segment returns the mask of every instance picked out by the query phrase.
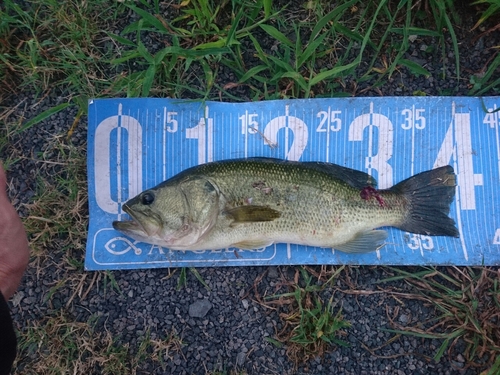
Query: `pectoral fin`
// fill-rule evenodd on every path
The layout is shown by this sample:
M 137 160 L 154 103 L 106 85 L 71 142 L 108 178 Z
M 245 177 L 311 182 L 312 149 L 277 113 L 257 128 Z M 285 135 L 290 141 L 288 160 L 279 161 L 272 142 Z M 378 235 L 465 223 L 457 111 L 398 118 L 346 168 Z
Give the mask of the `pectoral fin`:
M 336 249 L 348 253 L 362 253 L 371 252 L 376 250 L 382 246 L 387 237 L 387 232 L 383 230 L 369 230 L 371 231 L 362 232 L 357 235 L 354 239 L 342 245 L 338 245 L 332 246 Z
M 280 217 L 282 213 L 267 206 L 262 206 L 246 205 L 233 208 L 226 211 L 225 210 L 226 214 L 233 218 L 235 224 L 240 223 L 272 221 Z
M 254 249 L 259 249 L 267 247 L 273 244 L 273 242 L 265 241 L 241 241 L 243 242 L 236 243 L 231 245 L 231 247 L 235 247 L 241 249 L 251 250 Z

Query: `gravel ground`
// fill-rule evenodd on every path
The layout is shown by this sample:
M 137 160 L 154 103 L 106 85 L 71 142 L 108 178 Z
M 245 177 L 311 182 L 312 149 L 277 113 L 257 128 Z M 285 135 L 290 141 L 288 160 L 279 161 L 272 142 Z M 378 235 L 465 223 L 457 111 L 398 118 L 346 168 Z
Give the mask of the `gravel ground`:
M 13 318 L 18 329 L 25 332 L 34 321 L 39 321 L 49 314 L 62 312 L 76 322 L 87 322 L 91 316 L 97 317 L 96 331 L 110 333 L 120 346 L 128 344 L 132 353 L 137 352 L 140 341 L 149 330 L 152 339 L 163 338 L 170 332 L 176 332 L 184 344 L 181 351 L 172 350 L 163 370 L 158 363 L 147 358 L 140 364 L 137 374 L 202 374 L 240 370 L 252 374 L 457 374 L 479 374 L 481 369 L 466 367 L 463 354 L 464 344 L 460 341 L 452 352 L 436 362 L 432 359 L 442 341 L 402 336 L 384 346 L 395 334 L 380 330 L 392 328 L 389 317 L 402 325 L 415 325 L 434 316 L 434 310 L 415 300 L 400 301 L 381 291 L 376 282 L 389 276 L 389 270 L 379 267 L 352 267 L 343 272 L 334 287 L 323 292 L 326 301 L 331 295 L 337 308 L 342 306 L 344 318 L 351 324 L 343 338 L 350 347 L 335 347 L 322 358 L 315 358 L 296 369 L 286 355 L 286 347 L 279 348 L 264 339 L 276 335 L 283 327 L 278 311 L 267 308 L 256 300 L 256 292 L 262 295 L 275 293 L 283 279 L 293 279 L 295 267 L 276 267 L 202 268 L 198 270 L 210 289 L 205 288 L 188 270 L 186 287 L 177 291 L 178 273 L 169 279 L 167 269 L 122 271 L 112 273 L 120 292 L 110 287 L 103 288 L 104 273 L 92 284 L 93 272 L 82 279 L 82 291 L 92 285 L 87 295 L 72 296 L 73 289 L 61 287 L 45 302 L 50 289 L 68 274 L 60 267 L 61 251 L 54 251 L 53 255 L 38 258 L 27 271 L 18 295 L 11 303 Z M 54 146 L 54 135 L 65 136 L 76 114 L 75 110 L 66 110 L 32 128 L 14 141 L 11 148 L 5 151 L 21 158 L 11 169 L 9 176 L 12 180 L 11 195 L 22 216 L 30 215 L 30 203 L 36 191 L 37 175 L 49 180 L 60 166 L 41 162 L 40 158 L 57 161 L 63 151 Z M 430 39 L 416 41 L 408 58 L 422 63 L 433 74 L 431 78 L 415 77 L 403 71 L 377 89 L 368 89 L 370 81 L 354 87 L 355 80 L 347 81 L 345 91 L 359 95 L 374 96 L 411 95 L 418 90 L 430 95 L 442 95 L 457 87 L 454 77 L 453 52 L 450 44 L 445 80 L 440 78 L 440 53 L 430 56 L 424 53 L 425 45 L 434 42 Z M 460 40 L 463 79 L 454 95 L 467 95 L 468 78 L 472 73 L 479 72 L 491 55 L 487 48 L 500 44 L 500 32 L 470 43 L 476 34 L 469 34 L 470 26 L 457 29 Z M 65 101 L 68 93 L 52 93 L 40 102 L 30 93 L 12 94 L 5 106 L 21 104 L 11 115 L 29 119 L 46 109 Z M 86 119 L 82 118 L 71 141 L 78 147 L 86 143 Z M 234 81 L 233 74 L 222 71 L 217 78 L 220 85 Z M 248 98 L 245 88 L 234 88 L 232 94 Z M 402 281 L 382 286 L 407 290 Z M 143 39 L 148 48 L 154 49 L 154 37 Z M 83 260 L 83 250 L 74 250 L 73 256 Z M 301 3 L 290 9 L 293 14 L 301 13 Z M 23 375 L 23 359 L 16 372 Z M 262 276 L 255 290 L 253 282 Z M 267 43 L 263 34 L 261 43 Z M 129 18 L 123 24 L 131 23 Z

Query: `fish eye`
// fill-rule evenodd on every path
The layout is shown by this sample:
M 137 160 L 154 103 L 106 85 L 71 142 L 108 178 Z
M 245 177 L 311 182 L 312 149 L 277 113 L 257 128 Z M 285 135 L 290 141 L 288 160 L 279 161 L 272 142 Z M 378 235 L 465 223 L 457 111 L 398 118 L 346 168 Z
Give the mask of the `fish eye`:
M 145 192 L 141 197 L 141 201 L 143 205 L 149 205 L 153 203 L 155 199 L 155 196 L 150 192 Z

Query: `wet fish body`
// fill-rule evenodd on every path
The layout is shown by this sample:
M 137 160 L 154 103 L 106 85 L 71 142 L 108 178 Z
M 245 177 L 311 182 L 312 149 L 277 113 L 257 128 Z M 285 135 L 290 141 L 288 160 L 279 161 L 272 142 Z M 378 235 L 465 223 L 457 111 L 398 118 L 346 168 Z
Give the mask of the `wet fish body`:
M 377 190 L 375 180 L 366 173 L 329 163 L 287 161 L 269 158 L 250 158 L 213 162 L 190 168 L 151 189 L 145 191 L 127 202 L 122 208 L 132 217 L 131 221 L 114 221 L 114 228 L 135 239 L 175 250 L 199 250 L 229 248 L 255 249 L 282 242 L 337 249 L 351 254 L 372 251 L 383 245 L 388 232 L 376 228 L 390 226 L 409 232 L 435 236 L 459 236 L 454 221 L 448 217 L 450 205 L 455 195 L 456 177 L 450 165 L 418 174 L 386 190 Z

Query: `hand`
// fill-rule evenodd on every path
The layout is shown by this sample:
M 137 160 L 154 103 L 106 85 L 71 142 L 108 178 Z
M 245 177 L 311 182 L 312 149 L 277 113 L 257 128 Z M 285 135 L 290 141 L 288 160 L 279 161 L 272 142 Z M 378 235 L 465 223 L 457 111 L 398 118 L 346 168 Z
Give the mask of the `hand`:
M 0 290 L 7 301 L 15 293 L 18 287 L 29 260 L 30 253 L 26 233 L 20 218 L 10 202 L 6 192 L 7 181 L 5 172 L 0 162 Z

